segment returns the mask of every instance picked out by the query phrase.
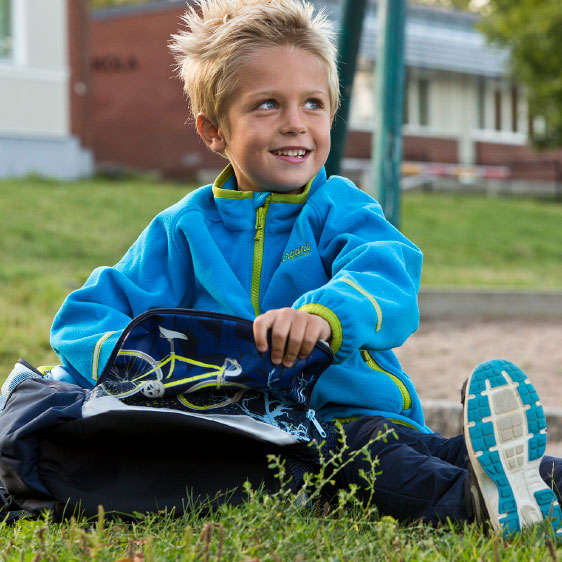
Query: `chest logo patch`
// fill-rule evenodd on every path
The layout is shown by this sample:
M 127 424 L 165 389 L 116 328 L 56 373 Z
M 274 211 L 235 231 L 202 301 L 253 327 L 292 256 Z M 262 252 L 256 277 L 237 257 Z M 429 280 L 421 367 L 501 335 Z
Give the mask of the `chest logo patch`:
M 284 253 L 282 261 L 284 262 L 288 260 L 292 260 L 307 256 L 311 253 L 311 249 L 308 243 L 307 243 L 289 252 Z

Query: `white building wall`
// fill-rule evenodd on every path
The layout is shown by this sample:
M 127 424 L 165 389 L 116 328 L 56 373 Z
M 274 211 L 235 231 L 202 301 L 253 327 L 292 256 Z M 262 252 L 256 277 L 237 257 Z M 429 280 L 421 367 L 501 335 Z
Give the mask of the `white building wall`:
M 0 178 L 18 177 L 35 174 L 62 179 L 73 179 L 93 174 L 94 164 L 92 151 L 82 147 L 79 139 L 71 135 L 69 81 L 70 77 L 68 45 L 69 38 L 67 0 L 12 0 L 12 52 L 9 58 L 0 60 Z
M 476 158 L 475 143 L 479 141 L 513 144 L 526 144 L 528 127 L 527 116 L 527 105 L 524 91 L 520 89 L 518 95 L 518 132 L 512 132 L 512 104 L 511 83 L 508 79 L 483 78 L 485 90 L 485 129 L 479 129 L 478 103 L 480 76 L 438 70 L 422 69 L 409 67 L 408 71 L 406 99 L 408 119 L 403 128 L 403 135 L 454 139 L 458 141 L 458 162 L 462 164 L 473 164 Z M 363 65 L 355 77 L 350 119 L 350 129 L 355 130 L 369 131 L 373 129 L 374 109 L 374 70 Z M 428 123 L 422 126 L 420 112 L 421 81 L 427 81 L 427 93 Z M 495 93 L 498 88 L 502 96 L 501 109 L 501 130 L 496 130 L 495 103 Z
M 60 138 L 68 135 L 70 130 L 69 116 L 70 116 L 68 87 L 67 8 L 66 0 L 12 0 L 13 52 L 11 58 L 0 60 L 0 135 L 21 136 L 40 136 Z

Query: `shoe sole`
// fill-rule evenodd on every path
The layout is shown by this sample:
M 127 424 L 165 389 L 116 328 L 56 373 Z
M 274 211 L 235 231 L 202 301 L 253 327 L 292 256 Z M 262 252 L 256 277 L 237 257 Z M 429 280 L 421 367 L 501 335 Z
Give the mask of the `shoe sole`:
M 537 393 L 525 374 L 513 364 L 502 360 L 492 360 L 478 366 L 469 378 L 465 393 L 464 432 L 469 458 L 483 496 L 493 528 L 507 536 L 523 528 L 548 519 L 555 533 L 560 527 L 562 522 L 562 512 L 555 494 L 545 483 L 539 474 L 539 467 L 546 448 L 546 419 Z

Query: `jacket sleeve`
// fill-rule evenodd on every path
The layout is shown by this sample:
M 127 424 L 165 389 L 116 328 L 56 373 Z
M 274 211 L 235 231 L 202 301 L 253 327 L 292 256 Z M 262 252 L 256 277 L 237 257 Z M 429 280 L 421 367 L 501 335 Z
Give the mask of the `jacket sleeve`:
M 54 319 L 51 331 L 51 345 L 63 363 L 73 375 L 79 374 L 84 386 L 93 386 L 106 364 L 119 337 L 132 318 L 153 307 L 179 307 L 192 283 L 193 274 L 185 241 L 182 248 L 175 234 L 175 217 L 163 213 L 154 219 L 120 261 L 114 267 L 102 267 L 95 269 L 82 287 L 68 296 Z
M 324 285 L 301 296 L 292 306 L 324 317 L 330 324 L 332 331 L 331 347 L 336 354 L 335 361 L 340 362 L 359 349 L 381 350 L 399 347 L 417 328 L 419 323 L 418 294 L 421 274 L 422 252 L 385 219 L 380 205 L 367 195 L 352 186 L 350 193 L 349 188 L 328 207 L 328 214 L 324 217 L 318 246 L 325 269 L 331 279 Z

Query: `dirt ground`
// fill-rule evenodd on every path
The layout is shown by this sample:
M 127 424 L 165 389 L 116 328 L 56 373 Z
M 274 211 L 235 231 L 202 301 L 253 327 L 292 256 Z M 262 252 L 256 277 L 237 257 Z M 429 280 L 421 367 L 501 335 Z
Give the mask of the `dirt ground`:
M 420 328 L 396 353 L 404 368 L 415 384 L 422 402 L 426 399 L 459 401 L 462 383 L 478 363 L 495 358 L 510 360 L 524 370 L 536 388 L 543 406 L 562 410 L 562 321 L 531 321 L 515 320 L 493 321 L 472 321 L 423 321 Z M 554 442 L 550 439 L 547 445 L 547 454 L 562 458 L 562 442 Z
M 421 399 L 441 399 L 458 401 L 463 381 L 478 363 L 491 359 L 506 359 L 518 365 L 532 381 L 545 407 L 562 409 L 562 321 L 497 320 L 491 321 L 435 321 L 423 321 L 419 329 L 396 353 L 403 367 L 415 384 Z

